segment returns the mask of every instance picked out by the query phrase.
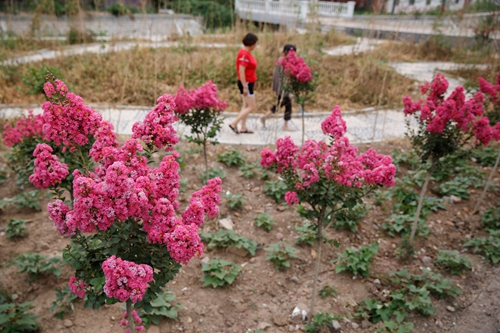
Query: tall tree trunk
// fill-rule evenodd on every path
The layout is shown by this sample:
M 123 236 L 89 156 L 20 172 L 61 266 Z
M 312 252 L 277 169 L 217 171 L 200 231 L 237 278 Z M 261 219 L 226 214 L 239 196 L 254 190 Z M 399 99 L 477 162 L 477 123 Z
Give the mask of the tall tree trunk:
M 133 309 L 132 308 L 132 302 L 129 300 L 127 300 L 126 303 L 127 315 L 128 325 L 130 329 L 130 333 L 134 333 L 136 332 L 134 318 L 132 314 Z
M 411 233 L 409 240 L 409 244 L 412 244 L 417 230 L 418 224 L 419 219 L 422 206 L 424 197 L 427 190 L 428 184 L 432 174 L 433 166 L 432 166 L 430 170 L 428 172 L 423 185 L 420 195 L 418 203 L 417 209 L 413 223 Z

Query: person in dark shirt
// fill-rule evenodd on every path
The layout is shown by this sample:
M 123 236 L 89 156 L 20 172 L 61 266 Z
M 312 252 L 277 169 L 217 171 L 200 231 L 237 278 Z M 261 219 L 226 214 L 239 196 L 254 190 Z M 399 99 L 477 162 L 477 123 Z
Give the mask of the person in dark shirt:
M 285 107 L 284 122 L 283 131 L 294 131 L 288 124 L 291 119 L 292 109 L 292 102 L 293 94 L 283 92 L 282 89 L 284 82 L 285 78 L 285 74 L 283 73 L 283 69 L 281 65 L 276 65 L 274 72 L 273 79 L 273 90 L 277 95 L 277 102 L 264 116 L 260 118 L 261 123 L 265 128 L 265 121 L 278 109 Z M 296 47 L 291 44 L 286 44 L 284 47 L 282 57 L 278 58 L 278 63 L 282 58 L 287 56 L 290 51 L 296 51 Z

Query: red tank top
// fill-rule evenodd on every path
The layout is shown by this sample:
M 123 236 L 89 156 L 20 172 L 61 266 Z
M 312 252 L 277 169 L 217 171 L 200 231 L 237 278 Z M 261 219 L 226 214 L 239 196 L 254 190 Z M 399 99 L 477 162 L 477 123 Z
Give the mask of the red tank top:
M 250 52 L 249 52 L 241 48 L 237 55 L 236 60 L 236 69 L 238 80 L 240 80 L 239 66 L 245 67 L 245 74 L 246 82 L 251 83 L 256 82 L 257 78 L 256 74 L 257 62 Z

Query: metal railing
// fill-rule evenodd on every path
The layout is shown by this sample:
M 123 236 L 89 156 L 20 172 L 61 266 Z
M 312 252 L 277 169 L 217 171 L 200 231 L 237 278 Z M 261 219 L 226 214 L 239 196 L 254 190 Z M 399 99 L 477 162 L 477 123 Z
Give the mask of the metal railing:
M 235 11 L 241 18 L 254 21 L 277 24 L 296 24 L 300 21 L 305 22 L 310 15 L 315 15 L 321 17 L 333 17 L 352 18 L 354 14 L 355 1 L 348 1 L 347 3 L 331 2 L 314 2 L 306 0 L 279 1 L 263 0 L 235 0 Z

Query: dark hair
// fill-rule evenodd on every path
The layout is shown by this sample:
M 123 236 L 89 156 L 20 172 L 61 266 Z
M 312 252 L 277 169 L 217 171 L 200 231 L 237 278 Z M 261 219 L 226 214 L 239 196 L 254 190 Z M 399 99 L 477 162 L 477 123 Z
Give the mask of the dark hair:
M 293 50 L 294 51 L 296 52 L 296 48 L 295 45 L 290 44 L 286 44 L 284 47 L 283 52 L 286 54 L 288 54 L 288 52 Z
M 243 38 L 242 43 L 246 46 L 252 46 L 256 44 L 258 40 L 258 38 L 255 34 L 251 33 L 249 33 Z

